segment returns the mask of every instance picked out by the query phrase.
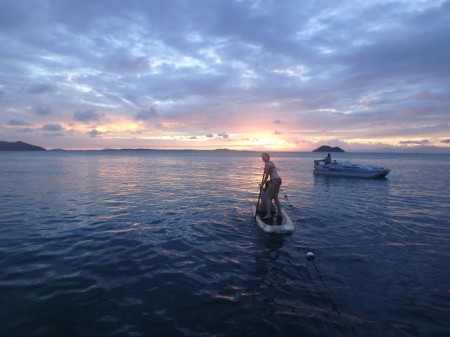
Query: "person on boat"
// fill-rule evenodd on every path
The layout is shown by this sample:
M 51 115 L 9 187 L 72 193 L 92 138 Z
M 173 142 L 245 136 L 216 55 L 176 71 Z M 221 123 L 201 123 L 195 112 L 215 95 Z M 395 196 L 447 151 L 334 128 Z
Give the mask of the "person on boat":
M 277 212 L 276 216 L 282 218 L 281 204 L 278 197 L 282 180 L 280 176 L 274 163 L 270 159 L 270 155 L 267 153 L 262 153 L 262 159 L 265 164 L 262 186 L 264 186 L 266 182 L 268 182 L 267 191 L 266 189 L 267 197 L 265 198 L 266 206 L 266 210 L 267 214 L 263 219 L 271 218 L 270 209 L 271 211 L 271 201 L 274 200 L 276 206 Z
M 331 161 L 331 156 L 329 152 L 326 158 L 325 156 L 324 163 L 327 164 L 331 163 L 332 159 Z

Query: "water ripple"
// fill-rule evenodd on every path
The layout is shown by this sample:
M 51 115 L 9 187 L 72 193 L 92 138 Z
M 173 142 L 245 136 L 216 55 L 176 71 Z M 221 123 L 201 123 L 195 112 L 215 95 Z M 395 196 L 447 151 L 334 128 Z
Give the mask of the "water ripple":
M 293 236 L 273 237 L 263 234 L 253 222 L 249 206 L 257 199 L 257 183 L 261 180 L 262 163 L 257 153 L 193 153 L 189 152 L 89 153 L 4 154 L 9 158 L 0 162 L 0 236 L 0 334 L 10 336 L 144 336 L 157 335 L 180 336 L 293 336 L 350 336 L 448 336 L 447 313 L 449 294 L 450 225 L 447 216 L 450 197 L 442 182 L 448 182 L 448 162 L 438 158 L 421 161 L 415 157 L 389 156 L 376 158 L 392 170 L 387 180 L 338 179 L 313 176 L 311 172 L 312 155 L 280 154 L 274 158 L 283 177 L 283 192 L 294 206 L 286 208 L 297 227 Z M 438 177 L 418 177 L 418 170 L 427 170 L 431 164 Z M 306 251 L 315 251 L 315 265 L 305 259 Z

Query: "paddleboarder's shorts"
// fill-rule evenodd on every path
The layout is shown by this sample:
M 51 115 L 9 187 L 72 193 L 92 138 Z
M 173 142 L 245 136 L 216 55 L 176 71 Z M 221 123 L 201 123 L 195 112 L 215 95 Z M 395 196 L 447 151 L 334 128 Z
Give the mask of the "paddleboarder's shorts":
M 281 185 L 282 183 L 282 179 L 280 178 L 275 178 L 270 180 L 279 184 L 277 185 Z

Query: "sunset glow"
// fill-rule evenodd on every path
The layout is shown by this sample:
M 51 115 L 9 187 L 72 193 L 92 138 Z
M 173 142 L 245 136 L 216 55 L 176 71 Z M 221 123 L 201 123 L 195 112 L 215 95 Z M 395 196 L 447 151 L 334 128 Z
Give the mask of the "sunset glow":
M 450 7 L 446 1 L 385 1 L 336 3 L 327 1 L 304 7 L 294 1 L 270 2 L 249 0 L 186 6 L 185 1 L 169 0 L 163 5 L 158 2 L 117 3 L 112 7 L 108 1 L 84 2 L 75 7 L 50 0 L 44 8 L 33 2 L 24 5 L 10 1 L 2 6 L 0 61 L 0 140 L 13 141 L 20 140 L 47 148 L 84 149 L 120 148 L 199 149 L 224 148 L 246 150 L 310 151 L 321 145 L 339 146 L 349 151 L 393 151 L 450 152 L 450 63 L 449 30 Z M 234 20 L 225 19 L 225 13 L 233 13 Z

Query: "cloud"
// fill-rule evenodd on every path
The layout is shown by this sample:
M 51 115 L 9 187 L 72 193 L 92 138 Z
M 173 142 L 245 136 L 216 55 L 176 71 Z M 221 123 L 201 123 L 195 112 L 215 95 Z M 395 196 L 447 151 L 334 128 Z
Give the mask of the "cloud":
M 29 124 L 23 121 L 14 119 L 11 119 L 8 123 L 8 125 L 15 126 L 25 126 L 29 125 Z
M 223 132 L 224 133 L 220 133 L 219 132 L 218 137 L 220 137 L 224 139 L 228 139 L 229 137 L 229 135 Z
M 47 137 L 63 137 L 64 135 L 63 133 L 57 132 L 53 132 L 49 133 L 45 133 L 44 135 Z
M 51 115 L 53 112 L 51 108 L 51 107 L 44 105 L 38 105 L 40 106 L 35 106 L 33 109 L 34 114 L 41 116 Z
M 213 138 L 214 136 L 214 134 L 207 134 L 206 137 L 209 138 Z
M 444 139 L 446 140 L 442 140 L 441 143 L 449 143 L 450 145 L 450 139 Z
M 31 86 L 28 90 L 29 93 L 37 95 L 40 95 L 53 92 L 54 90 L 54 89 L 53 85 L 49 84 L 45 84 L 41 83 L 42 84 L 35 84 Z
M 406 141 L 400 141 L 399 143 L 403 145 L 429 145 L 430 143 L 430 141 L 428 140 L 424 140 L 416 141 L 412 140 L 408 140 Z
M 145 73 L 150 69 L 149 64 L 149 59 L 145 56 L 135 56 L 131 54 L 127 51 L 119 51 L 121 52 L 110 56 L 110 59 L 107 61 L 108 69 L 115 72 L 122 73 Z
M 149 120 L 154 119 L 160 116 L 159 112 L 158 111 L 155 107 L 150 107 L 149 109 L 138 112 L 135 116 L 135 118 L 136 120 L 145 121 Z
M 63 130 L 63 128 L 59 123 L 56 123 L 52 124 L 47 124 L 43 126 L 42 125 L 42 130 L 54 132 L 61 131 Z
M 98 121 L 100 118 L 99 114 L 94 111 L 88 110 L 84 111 L 76 111 L 73 116 L 74 119 L 78 121 L 87 122 L 89 122 Z
M 99 130 L 93 129 L 90 131 L 86 133 L 89 135 L 89 136 L 94 138 L 104 133 L 102 132 L 97 131 Z
M 16 130 L 17 132 L 22 133 L 30 133 L 34 132 L 34 129 L 30 128 L 20 128 Z

